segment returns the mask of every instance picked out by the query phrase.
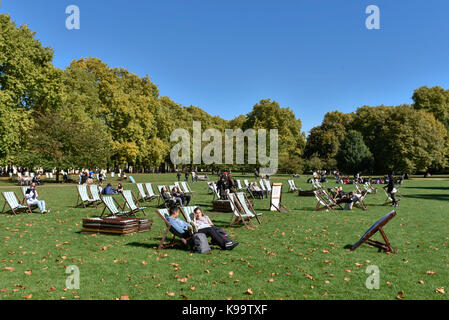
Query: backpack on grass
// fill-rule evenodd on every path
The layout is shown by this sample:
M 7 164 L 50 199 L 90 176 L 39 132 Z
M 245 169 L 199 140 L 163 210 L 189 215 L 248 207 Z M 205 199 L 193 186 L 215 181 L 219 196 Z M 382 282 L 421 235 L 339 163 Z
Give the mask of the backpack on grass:
M 209 243 L 205 234 L 201 233 L 197 233 L 193 235 L 193 252 L 203 254 L 205 253 L 209 253 L 211 250 Z

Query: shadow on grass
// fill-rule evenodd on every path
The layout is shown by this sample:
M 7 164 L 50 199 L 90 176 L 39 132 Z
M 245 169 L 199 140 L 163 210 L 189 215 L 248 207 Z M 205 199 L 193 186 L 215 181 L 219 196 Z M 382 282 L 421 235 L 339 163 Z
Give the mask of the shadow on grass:
M 433 186 L 431 187 L 402 187 L 405 189 L 421 189 L 438 190 L 449 190 L 449 187 Z
M 420 195 L 407 195 L 402 197 L 404 198 L 408 198 L 419 199 L 428 200 L 447 201 L 449 200 L 449 194 L 424 194 Z
M 157 249 L 159 245 L 159 241 L 158 243 L 144 243 L 136 242 L 132 242 L 125 245 L 130 246 L 137 247 L 147 249 Z M 167 248 L 161 249 L 161 251 L 164 250 L 172 249 L 175 250 L 185 251 L 189 252 L 190 251 L 188 247 L 187 247 L 181 242 L 177 244 Z M 166 245 L 170 244 L 171 243 L 167 243 Z

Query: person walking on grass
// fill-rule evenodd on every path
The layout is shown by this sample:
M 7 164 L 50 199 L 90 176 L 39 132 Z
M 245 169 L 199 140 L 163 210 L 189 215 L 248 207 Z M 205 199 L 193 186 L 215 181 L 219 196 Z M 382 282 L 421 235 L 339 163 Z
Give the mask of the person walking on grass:
M 384 188 L 391 198 L 392 200 L 392 206 L 397 207 L 399 207 L 399 202 L 395 199 L 395 195 L 397 191 L 394 185 L 394 179 L 395 181 L 393 174 L 390 174 L 388 177 L 388 182 L 387 186 L 384 186 Z

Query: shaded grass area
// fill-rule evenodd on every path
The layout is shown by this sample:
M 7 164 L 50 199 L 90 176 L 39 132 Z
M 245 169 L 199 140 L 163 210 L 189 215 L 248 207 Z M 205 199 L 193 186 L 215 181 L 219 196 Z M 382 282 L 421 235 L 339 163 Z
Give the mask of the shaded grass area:
M 368 210 L 315 212 L 316 199 L 287 192 L 289 176 L 275 176 L 271 182 L 284 182 L 283 202 L 291 211 L 287 213 L 268 212 L 269 200 L 255 200 L 255 211 L 263 212 L 262 223 L 253 230 L 237 227 L 228 228 L 230 213 L 212 213 L 212 195 L 208 195 L 206 182 L 189 183 L 195 192 L 192 203 L 201 206 L 218 226 L 224 227 L 232 239 L 241 243 L 234 251 L 224 251 L 214 248 L 211 254 L 204 255 L 192 254 L 182 246 L 159 251 L 155 249 L 161 239 L 165 225 L 155 213 L 156 203 L 148 203 L 147 216 L 154 220 L 153 229 L 149 232 L 126 236 L 94 235 L 80 233 L 83 218 L 98 216 L 102 209 L 73 208 L 77 198 L 76 185 L 48 184 L 40 187 L 39 193 L 52 211 L 49 215 L 0 215 L 0 299 L 114 299 L 126 296 L 132 299 L 384 299 L 448 299 L 448 295 L 436 292 L 440 287 L 449 292 L 449 269 L 448 244 L 449 240 L 448 207 L 449 181 L 406 181 L 401 190 L 403 197 L 397 216 L 384 228 L 393 246 L 399 249 L 398 255 L 387 254 L 367 245 L 363 245 L 352 253 L 346 247 L 355 243 L 373 223 L 393 208 L 381 205 L 386 199 L 379 186 L 379 194 L 367 196 Z M 364 284 L 369 275 L 365 271 L 369 265 L 378 265 L 380 272 L 380 290 L 368 290 Z M 76 265 L 80 271 L 80 290 L 66 290 L 66 267 Z M 152 182 L 155 189 L 158 184 L 172 184 L 176 175 L 134 175 L 137 182 Z M 312 189 L 305 176 L 295 180 L 297 185 L 305 190 Z M 15 190 L 19 194 L 19 188 L 6 181 L 2 181 L 0 191 Z M 125 187 L 137 192 L 134 185 L 125 183 Z M 344 190 L 352 191 L 356 186 L 346 185 Z M 329 181 L 326 186 L 333 186 L 335 181 Z M 236 173 L 235 178 L 244 178 Z

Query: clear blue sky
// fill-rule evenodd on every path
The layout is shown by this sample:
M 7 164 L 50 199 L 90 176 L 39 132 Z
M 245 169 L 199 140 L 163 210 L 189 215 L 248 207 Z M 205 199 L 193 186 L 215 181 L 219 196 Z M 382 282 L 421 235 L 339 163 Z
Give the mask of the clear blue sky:
M 231 0 L 107 0 L 1 0 L 0 13 L 9 13 L 17 24 L 27 23 L 44 45 L 53 47 L 55 51 L 54 65 L 62 69 L 72 60 L 91 56 L 98 57 L 112 67 L 123 67 L 142 76 L 149 74 L 164 95 L 183 105 L 196 105 L 210 113 L 229 120 L 238 115 L 248 113 L 260 99 L 269 98 L 276 100 L 284 107 L 290 107 L 303 122 L 303 129 L 307 132 L 313 127 L 320 124 L 326 112 L 336 110 L 351 112 L 361 105 L 394 105 L 410 103 L 413 90 L 423 85 L 449 87 L 449 0 L 281 0 L 277 1 Z M 65 28 L 66 6 L 78 5 L 81 11 L 81 30 L 70 31 Z M 381 13 L 381 30 L 369 30 L 365 29 L 366 7 L 372 4 L 379 6 Z

